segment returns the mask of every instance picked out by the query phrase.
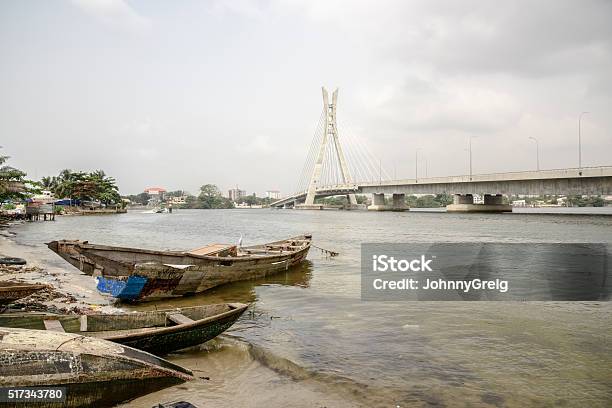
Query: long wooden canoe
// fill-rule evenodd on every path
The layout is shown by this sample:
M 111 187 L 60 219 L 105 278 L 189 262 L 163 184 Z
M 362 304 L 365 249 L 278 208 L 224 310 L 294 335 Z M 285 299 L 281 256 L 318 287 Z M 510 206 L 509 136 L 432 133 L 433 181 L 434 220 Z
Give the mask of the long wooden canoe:
M 227 303 L 163 310 L 117 314 L 69 315 L 60 315 L 44 313 L 8 313 L 0 314 L 0 327 L 63 331 L 111 341 L 159 355 L 198 345 L 212 339 L 229 328 L 247 309 L 247 305 L 239 303 Z
M 16 282 L 0 281 L 0 306 L 8 304 L 14 301 L 30 295 L 40 290 L 49 287 L 44 284 L 34 284 L 22 282 Z
M 10 403 L 5 406 L 68 407 L 109 407 L 121 402 L 190 380 L 194 378 L 191 371 L 148 353 L 122 345 L 99 339 L 81 336 L 76 334 L 0 327 L 0 387 L 65 387 L 63 393 L 66 398 L 64 402 L 33 403 Z
M 198 293 L 222 284 L 242 280 L 259 278 L 286 270 L 302 262 L 306 257 L 311 245 L 311 235 L 302 235 L 283 240 L 260 245 L 246 247 L 224 244 L 213 244 L 187 251 L 161 251 L 91 244 L 86 241 L 64 240 L 48 242 L 48 247 L 74 266 L 86 273 L 97 277 L 99 291 L 126 301 L 138 301 L 180 296 Z

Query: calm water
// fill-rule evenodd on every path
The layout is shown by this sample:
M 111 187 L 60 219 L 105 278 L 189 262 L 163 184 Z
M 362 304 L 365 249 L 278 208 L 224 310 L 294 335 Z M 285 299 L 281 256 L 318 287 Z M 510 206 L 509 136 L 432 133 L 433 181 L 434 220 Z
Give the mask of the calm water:
M 154 402 L 183 399 L 202 406 L 398 406 L 610 406 L 612 402 L 612 308 L 609 303 L 517 302 L 361 302 L 360 297 L 360 243 L 368 242 L 492 241 L 497 242 L 612 242 L 612 216 L 517 214 L 374 213 L 370 212 L 265 210 L 180 210 L 172 214 L 129 213 L 124 215 L 89 217 L 61 217 L 55 222 L 25 224 L 17 228 L 17 240 L 51 268 L 66 268 L 69 278 L 94 292 L 95 284 L 48 250 L 42 243 L 57 238 L 88 240 L 92 242 L 150 248 L 191 249 L 212 242 L 236 242 L 242 233 L 246 245 L 312 232 L 315 245 L 340 252 L 340 256 L 330 259 L 313 249 L 305 266 L 261 281 L 236 283 L 197 296 L 136 306 L 141 309 L 180 306 L 221 301 L 251 302 L 251 309 L 233 328 L 230 339 L 212 343 L 201 350 L 170 355 L 170 359 L 193 369 L 208 379 L 172 388 L 135 401 L 131 406 L 152 406 Z

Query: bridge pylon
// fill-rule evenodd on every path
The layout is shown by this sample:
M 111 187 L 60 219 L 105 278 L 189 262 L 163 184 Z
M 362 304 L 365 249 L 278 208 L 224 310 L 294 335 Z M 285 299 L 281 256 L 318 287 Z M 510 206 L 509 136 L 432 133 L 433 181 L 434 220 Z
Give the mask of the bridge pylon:
M 343 183 L 347 185 L 351 183 L 351 177 L 349 171 L 338 136 L 338 129 L 336 120 L 338 89 L 333 90 L 331 104 L 329 101 L 329 95 L 325 87 L 322 87 L 324 118 L 323 136 L 321 142 L 308 187 L 305 202 L 303 208 L 311 208 L 315 207 L 314 202 L 316 195 L 316 191 L 320 184 L 323 166 L 328 143 L 333 143 L 340 169 L 340 175 Z M 356 199 L 354 194 L 348 194 L 349 208 L 357 205 Z

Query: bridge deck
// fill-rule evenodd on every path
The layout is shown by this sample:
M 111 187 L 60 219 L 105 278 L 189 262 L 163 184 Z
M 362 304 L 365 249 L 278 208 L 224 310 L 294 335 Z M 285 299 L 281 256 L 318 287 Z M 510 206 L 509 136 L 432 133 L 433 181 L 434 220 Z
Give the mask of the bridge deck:
M 531 195 L 546 194 L 572 194 L 605 195 L 612 194 L 612 166 L 603 166 L 599 167 L 591 167 L 530 171 L 481 174 L 394 180 L 385 180 L 377 182 L 361 182 L 356 184 L 340 186 L 327 186 L 316 189 L 317 197 L 322 197 L 352 193 L 369 194 L 375 193 L 434 194 L 446 193 L 451 194 L 480 194 L 484 193 L 497 194 L 527 194 Z M 302 192 L 277 201 L 270 205 L 277 207 L 289 203 L 298 202 L 304 199 L 306 193 Z

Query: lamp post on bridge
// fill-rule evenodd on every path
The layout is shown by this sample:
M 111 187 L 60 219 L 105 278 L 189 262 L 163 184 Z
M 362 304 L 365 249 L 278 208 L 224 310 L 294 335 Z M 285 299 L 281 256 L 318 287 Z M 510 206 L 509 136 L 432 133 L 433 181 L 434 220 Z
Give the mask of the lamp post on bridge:
M 469 153 L 469 172 L 470 182 L 472 179 L 472 139 L 478 137 L 476 136 L 470 135 L 469 140 L 469 145 L 468 149 Z
M 578 123 L 578 155 L 579 166 L 580 171 L 582 167 L 581 156 L 581 121 L 582 117 L 584 114 L 588 114 L 590 112 L 584 112 L 584 111 L 579 114 Z
M 420 149 L 421 148 L 417 148 L 415 151 L 415 182 L 418 182 L 418 153 Z
M 536 155 L 537 171 L 541 170 L 540 169 L 539 160 L 539 144 L 538 140 L 534 137 L 531 136 L 528 138 L 536 142 Z

